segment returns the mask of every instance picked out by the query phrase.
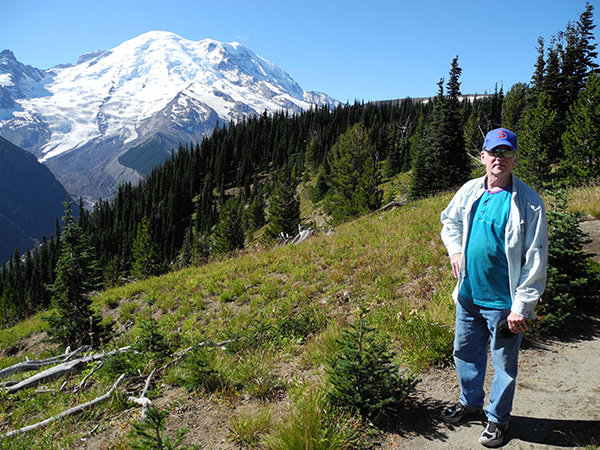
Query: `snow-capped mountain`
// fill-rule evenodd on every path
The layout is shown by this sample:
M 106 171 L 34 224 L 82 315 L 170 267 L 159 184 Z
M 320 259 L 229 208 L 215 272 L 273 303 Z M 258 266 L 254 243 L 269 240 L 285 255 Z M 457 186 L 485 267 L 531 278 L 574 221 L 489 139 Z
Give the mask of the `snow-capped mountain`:
M 72 195 L 93 202 L 100 197 L 109 198 L 118 182 L 138 180 L 141 175 L 139 161 L 144 158 L 159 162 L 181 143 L 199 142 L 219 123 L 228 123 L 246 116 L 284 110 L 298 112 L 314 104 L 336 106 L 338 102 L 324 94 L 304 91 L 286 72 L 238 43 L 223 43 L 212 40 L 190 41 L 168 32 L 149 32 L 126 42 L 111 50 L 84 54 L 75 66 L 58 66 L 44 72 L 18 62 L 10 50 L 0 53 L 0 135 L 17 145 L 33 153 L 49 167 Z

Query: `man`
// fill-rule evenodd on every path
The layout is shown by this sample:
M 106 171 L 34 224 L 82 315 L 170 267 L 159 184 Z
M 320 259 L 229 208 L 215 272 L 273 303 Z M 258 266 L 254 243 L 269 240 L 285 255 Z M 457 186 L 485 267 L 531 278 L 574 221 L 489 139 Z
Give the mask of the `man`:
M 548 245 L 546 214 L 543 202 L 537 193 L 511 173 L 517 162 L 517 136 L 505 127 L 487 132 L 480 158 L 486 169 L 486 176 L 468 181 L 460 188 L 441 216 L 443 227 L 441 235 L 448 252 L 454 276 L 458 279 L 453 295 L 456 304 L 456 326 L 454 346 L 454 358 L 460 385 L 459 402 L 442 413 L 442 419 L 448 423 L 458 423 L 470 417 L 481 415 L 485 396 L 483 388 L 489 345 L 495 372 L 490 391 L 489 404 L 485 410 L 487 424 L 479 439 L 482 446 L 493 447 L 502 445 L 505 441 L 513 403 L 518 365 L 518 353 L 523 334 L 528 328 L 527 319 L 536 319 L 534 309 L 545 288 Z

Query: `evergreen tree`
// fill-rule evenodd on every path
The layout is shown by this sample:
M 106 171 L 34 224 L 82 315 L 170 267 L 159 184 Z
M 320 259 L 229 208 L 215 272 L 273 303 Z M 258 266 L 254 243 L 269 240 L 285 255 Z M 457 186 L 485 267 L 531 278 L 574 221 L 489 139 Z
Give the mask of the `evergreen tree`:
M 161 411 L 151 405 L 146 411 L 146 414 L 140 422 L 133 423 L 128 436 L 130 440 L 128 446 L 133 450 L 197 450 L 202 447 L 196 444 L 189 446 L 181 444 L 189 432 L 189 427 L 185 427 L 175 430 L 175 436 L 173 442 L 171 436 L 165 432 L 166 424 L 167 411 Z
M 406 160 L 410 158 L 409 153 L 409 144 L 408 139 L 409 127 L 411 120 L 409 116 L 403 124 L 397 123 L 389 124 L 385 130 L 386 136 L 386 142 L 385 147 L 387 156 L 384 162 L 383 169 L 383 178 L 389 178 L 403 171 L 404 167 L 409 165 Z
M 595 25 L 593 22 L 593 5 L 587 1 L 586 5 L 586 9 L 580 16 L 577 23 L 577 29 L 579 34 L 580 60 L 579 58 L 580 63 L 584 68 L 584 76 L 588 76 L 593 72 L 600 67 L 596 61 L 598 54 L 596 51 L 597 44 L 592 42 L 595 38 L 593 30 L 595 29 Z
M 226 254 L 243 248 L 245 241 L 245 231 L 243 227 L 241 214 L 239 210 L 239 201 L 235 198 L 231 198 L 226 201 L 221 210 L 219 216 L 219 221 L 215 228 L 213 235 L 214 244 L 212 250 L 218 254 Z
M 449 80 L 447 84 L 448 95 L 444 96 L 443 79 L 438 83 L 438 94 L 435 101 L 432 117 L 420 142 L 418 153 L 415 158 L 409 191 L 409 197 L 413 199 L 425 197 L 463 184 L 471 176 L 471 165 L 469 156 L 465 149 L 465 145 L 459 104 L 460 88 L 459 78 L 462 71 L 458 66 L 458 56 L 452 62 Z
M 569 118 L 569 125 L 562 138 L 565 151 L 564 168 L 571 180 L 580 183 L 600 178 L 600 75 L 592 74 L 588 79 L 585 87 L 581 92 L 578 100 L 571 108 Z
M 326 199 L 326 207 L 330 212 L 336 224 L 356 217 L 381 207 L 382 194 L 378 187 L 380 180 L 377 164 L 377 158 L 370 143 L 370 136 L 364 124 L 360 123 L 351 127 L 340 137 L 338 142 L 333 146 L 328 156 L 330 170 L 329 181 L 334 194 Z
M 198 231 L 191 225 L 186 231 L 186 234 L 180 251 L 177 256 L 175 263 L 175 269 L 182 269 L 191 265 L 197 266 L 206 262 L 210 255 L 210 236 Z
M 534 72 L 531 79 L 532 83 L 532 93 L 535 98 L 541 92 L 543 88 L 545 68 L 546 63 L 545 58 L 545 39 L 539 36 L 537 49 L 538 55 L 536 62 L 534 66 Z
M 555 136 L 553 129 L 553 125 L 556 118 L 556 111 L 551 110 L 549 95 L 543 91 L 538 97 L 536 107 L 529 107 L 524 111 L 523 124 L 519 138 L 518 163 L 515 169 L 515 173 L 536 189 L 547 187 L 552 179 L 552 167 L 551 148 L 555 148 L 554 142 Z
M 470 154 L 474 156 L 479 155 L 482 147 L 483 142 L 482 129 L 480 125 L 480 120 L 479 115 L 471 114 L 466 121 L 464 126 L 464 130 L 465 150 Z
M 552 121 L 546 123 L 543 133 L 545 138 L 546 151 L 546 157 L 551 164 L 557 164 L 562 160 L 564 153 L 561 137 L 568 127 L 568 116 L 570 108 L 574 104 L 590 73 L 598 67 L 594 60 L 596 56 L 593 30 L 595 26 L 592 21 L 593 13 L 593 7 L 588 3 L 577 24 L 568 24 L 565 32 L 560 32 L 553 36 L 551 44 L 548 48 L 544 50 L 543 39 L 539 39 L 539 55 L 533 78 L 532 100 L 529 106 L 533 108 L 540 105 L 540 95 L 545 93 L 544 107 L 555 114 Z M 536 124 L 528 124 L 529 129 L 536 128 Z M 556 178 L 560 173 L 555 173 L 549 178 Z M 535 117 L 528 118 L 536 120 Z
M 413 159 L 412 175 L 410 180 L 409 193 L 409 198 L 414 199 L 425 197 L 448 188 L 441 176 L 441 170 L 443 170 L 444 163 L 440 160 L 443 150 L 442 146 L 441 123 L 443 119 L 443 109 L 442 105 L 445 101 L 443 84 L 444 80 L 440 79 L 438 83 L 438 93 L 434 100 L 434 109 L 431 117 L 431 121 L 424 127 L 423 132 L 416 148 L 416 153 Z
M 417 381 L 411 376 L 404 376 L 396 365 L 392 363 L 394 355 L 385 344 L 378 343 L 376 337 L 375 330 L 367 324 L 366 318 L 368 312 L 365 307 L 361 305 L 357 321 L 347 329 L 342 330 L 342 335 L 339 341 L 340 349 L 331 360 L 328 372 L 328 382 L 333 386 L 327 398 L 335 405 L 352 412 L 358 412 L 363 418 L 376 422 L 381 421 L 392 411 L 399 406 L 402 401 L 413 389 Z
M 72 216 L 72 202 L 65 202 L 64 228 L 60 238 L 61 251 L 56 268 L 56 276 L 54 284 L 49 287 L 52 294 L 52 304 L 53 308 L 47 318 L 52 341 L 65 346 L 71 345 L 75 348 L 85 344 L 97 345 L 102 339 L 107 339 L 110 329 L 101 324 L 101 319 L 92 309 L 92 300 L 88 294 L 99 287 L 99 272 L 94 255 L 94 249 L 88 245 L 88 240 Z
M 266 231 L 266 236 L 271 239 L 276 239 L 282 233 L 289 236 L 293 236 L 297 234 L 299 224 L 301 223 L 300 202 L 297 196 L 297 182 L 292 175 L 289 170 L 283 170 L 278 176 L 269 207 L 269 226 Z
M 265 213 L 266 203 L 264 198 L 262 185 L 259 183 L 257 187 L 253 192 L 246 213 L 247 229 L 252 233 L 265 225 L 266 221 Z
M 599 66 L 595 61 L 597 55 L 596 48 L 596 44 L 592 42 L 595 38 L 593 32 L 595 26 L 593 22 L 593 7 L 590 3 L 586 3 L 586 9 L 580 16 L 576 24 L 568 26 L 565 35 L 566 47 L 562 59 L 562 89 L 565 91 L 563 108 L 566 112 L 576 101 L 580 92 L 583 88 L 588 77 Z
M 521 120 L 525 109 L 527 105 L 527 101 L 530 89 L 525 83 L 515 83 L 507 93 L 503 103 L 503 125 L 504 127 L 513 131 L 518 135 L 520 134 Z
M 600 278 L 590 265 L 590 256 L 584 249 L 584 245 L 587 241 L 586 236 L 578 225 L 582 219 L 581 214 L 571 212 L 568 208 L 566 193 L 565 189 L 555 189 L 549 193 L 553 198 L 548 211 L 549 250 L 548 261 L 548 279 L 546 289 L 538 306 L 538 313 L 540 317 L 538 326 L 541 331 L 550 334 L 561 334 L 567 331 L 572 331 L 580 324 L 579 317 L 581 313 L 597 311 L 600 304 L 599 284 Z
M 155 248 L 149 228 L 148 218 L 144 217 L 137 227 L 136 237 L 133 243 L 132 250 L 132 255 L 133 259 L 132 266 L 132 276 L 139 280 L 145 279 L 157 273 L 156 261 L 156 253 Z
M 490 130 L 502 126 L 503 122 L 503 110 L 504 96 L 502 87 L 498 90 L 497 84 L 495 88 L 494 94 L 483 99 L 489 103 L 489 111 L 487 119 L 488 119 L 486 129 Z
M 146 302 L 147 306 L 146 310 L 147 314 L 139 324 L 139 334 L 137 342 L 133 345 L 133 349 L 150 357 L 154 357 L 159 361 L 168 356 L 169 348 L 164 335 L 160 332 L 157 320 L 153 318 L 152 309 L 155 303 L 156 299 L 148 295 Z

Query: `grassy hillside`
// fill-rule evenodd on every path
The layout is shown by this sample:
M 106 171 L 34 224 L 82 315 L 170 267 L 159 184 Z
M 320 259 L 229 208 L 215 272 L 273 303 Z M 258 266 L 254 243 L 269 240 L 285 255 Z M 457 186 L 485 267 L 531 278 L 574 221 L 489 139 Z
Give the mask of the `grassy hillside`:
M 166 434 L 187 424 L 192 427 L 187 443 L 221 442 L 209 448 L 236 448 L 237 444 L 256 442 L 262 435 L 267 448 L 287 448 L 280 444 L 298 432 L 293 425 L 299 422 L 307 440 L 306 420 L 314 420 L 315 435 L 328 436 L 327 441 L 365 443 L 367 434 L 353 417 L 338 417 L 323 405 L 327 362 L 339 348 L 340 331 L 353 321 L 359 305 L 369 308 L 368 323 L 377 330 L 377 338 L 397 352 L 396 364 L 416 372 L 450 361 L 453 332 L 454 308 L 450 294 L 454 284 L 446 254 L 440 239 L 439 214 L 451 198 L 450 193 L 365 217 L 339 227 L 328 237 L 319 232 L 303 243 L 270 249 L 253 248 L 233 257 L 102 292 L 95 296 L 95 306 L 107 320 L 116 321 L 118 336 L 106 346 L 105 351 L 137 343 L 140 355 L 128 354 L 107 360 L 100 369 L 93 363 L 67 377 L 12 394 L 3 393 L 0 399 L 0 434 L 37 422 L 104 394 L 123 372 L 126 380 L 109 401 L 86 412 L 14 438 L 0 440 L 0 448 L 83 448 L 82 439 L 92 448 L 128 449 L 135 438 L 128 434 L 131 424 L 139 421 L 141 408 L 127 399 L 129 395 L 139 396 L 147 375 L 157 368 L 148 396 L 171 417 Z M 40 340 L 45 324 L 38 316 L 0 333 L 1 354 L 0 369 L 22 360 L 27 353 L 34 360 L 65 349 L 48 349 Z M 598 188 L 577 191 L 573 201 L 574 208 L 598 215 Z M 220 348 L 207 345 L 198 357 L 207 364 L 193 366 L 177 353 L 201 343 L 228 342 Z M 190 369 L 206 376 L 190 392 L 182 388 L 190 381 Z M 188 410 L 193 416 L 190 422 L 174 420 Z M 31 374 L 22 374 L 10 377 L 17 382 Z M 348 448 L 342 445 L 319 448 Z
M 324 315 L 327 323 L 337 328 L 346 322 L 348 315 L 359 303 L 364 302 L 372 309 L 373 320 L 400 346 L 402 335 L 399 328 L 404 319 L 415 315 L 427 321 L 449 324 L 452 316 L 447 296 L 454 282 L 449 278 L 445 251 L 439 239 L 439 212 L 450 197 L 443 196 L 397 210 L 366 217 L 338 228 L 333 236 L 324 236 L 318 233 L 310 240 L 299 245 L 290 245 L 267 251 L 253 250 L 236 258 L 213 262 L 204 266 L 180 271 L 108 291 L 97 297 L 97 304 L 122 324 L 144 312 L 144 297 L 156 298 L 155 311 L 164 334 L 175 336 L 183 347 L 208 338 L 217 341 L 252 335 L 261 329 L 280 326 L 285 320 L 294 319 L 303 314 L 315 321 Z M 130 341 L 133 330 L 120 338 L 122 345 Z

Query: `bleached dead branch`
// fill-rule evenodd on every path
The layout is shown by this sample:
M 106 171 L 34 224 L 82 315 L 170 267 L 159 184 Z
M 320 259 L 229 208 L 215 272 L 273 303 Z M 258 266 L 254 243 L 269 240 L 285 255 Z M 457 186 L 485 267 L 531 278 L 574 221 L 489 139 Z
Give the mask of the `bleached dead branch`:
M 148 390 L 153 377 L 157 369 L 153 369 L 149 376 L 148 376 L 146 380 L 145 385 L 139 397 L 129 396 L 128 400 L 133 402 L 138 405 L 143 407 L 141 417 L 143 420 L 146 416 L 146 413 L 148 408 L 152 407 L 152 401 L 148 398 L 146 396 Z
M 75 360 L 62 363 L 38 373 L 18 383 L 11 386 L 6 386 L 5 389 L 8 393 L 13 393 L 26 388 L 37 386 L 39 383 L 57 378 L 71 372 L 78 367 L 82 366 L 91 362 L 96 361 L 115 354 L 118 352 L 128 351 L 132 348 L 130 346 L 108 352 L 88 355 Z
M 21 362 L 7 368 L 0 370 L 0 378 L 5 378 L 18 373 L 39 370 L 40 368 L 56 364 L 60 362 L 65 362 L 70 360 L 77 355 L 90 349 L 90 346 L 83 346 L 72 352 L 67 352 L 61 355 L 41 360 L 29 361 L 29 360 Z
M 107 393 L 90 401 L 64 411 L 45 420 L 32 425 L 26 426 L 16 430 L 13 430 L 0 436 L 0 439 L 2 439 L 37 429 L 44 427 L 55 421 L 80 412 L 88 408 L 92 407 L 109 399 L 114 391 L 115 391 L 126 375 L 122 374 Z

